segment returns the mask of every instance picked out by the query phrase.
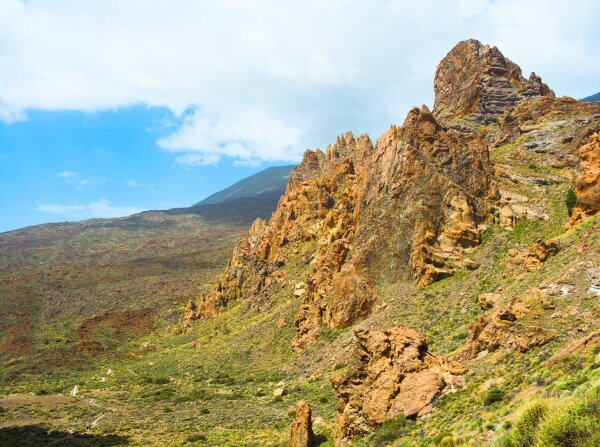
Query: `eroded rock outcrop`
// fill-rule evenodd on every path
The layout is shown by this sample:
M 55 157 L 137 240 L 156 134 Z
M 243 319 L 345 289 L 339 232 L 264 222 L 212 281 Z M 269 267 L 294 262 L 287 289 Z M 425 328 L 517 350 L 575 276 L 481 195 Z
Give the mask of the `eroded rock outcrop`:
M 186 324 L 193 319 L 213 316 L 234 300 L 244 299 L 247 306 L 259 309 L 268 308 L 274 287 L 286 287 L 302 301 L 295 319 L 296 335 L 293 345 L 295 350 L 302 350 L 316 341 L 323 327 L 336 328 L 348 327 L 369 315 L 377 299 L 373 285 L 384 275 L 387 281 L 400 278 L 413 279 L 423 285 L 451 275 L 460 268 L 477 268 L 476 264 L 468 259 L 467 253 L 480 242 L 481 225 L 489 218 L 497 192 L 492 182 L 491 167 L 485 143 L 476 135 L 442 127 L 426 107 L 411 110 L 401 127 L 393 126 L 373 146 L 367 136 L 355 137 L 350 133 L 340 137 L 326 152 L 308 150 L 301 165 L 292 172 L 287 190 L 269 222 L 258 220 L 235 249 L 228 267 L 218 279 L 213 292 L 188 308 Z M 305 285 L 300 290 L 286 280 L 287 264 L 304 260 L 308 273 Z
M 291 424 L 290 431 L 291 429 L 290 447 L 312 447 L 315 443 L 315 436 L 312 427 L 312 414 L 310 405 L 304 401 L 299 401 L 296 405 L 296 415 Z
M 464 370 L 460 364 L 429 354 L 424 334 L 402 327 L 393 327 L 386 331 L 359 330 L 355 332 L 356 344 L 353 363 L 345 374 L 332 378 L 332 384 L 339 399 L 338 408 L 341 414 L 338 418 L 335 433 L 336 445 L 344 445 L 346 440 L 353 435 L 369 433 L 378 425 L 387 419 L 400 415 L 409 418 L 425 415 L 432 410 L 432 402 L 441 394 L 462 385 Z
M 600 211 L 600 132 L 590 136 L 588 143 L 581 147 L 579 151 L 580 165 L 575 180 L 575 192 L 577 200 L 571 216 L 569 226 L 573 226 L 594 215 Z
M 426 107 L 412 109 L 401 127 L 392 126 L 377 142 L 363 199 L 368 204 L 361 208 L 361 225 L 357 232 L 357 242 L 362 248 L 360 261 L 393 280 L 403 277 L 412 277 L 423 286 L 451 275 L 461 268 L 477 268 L 476 264 L 468 259 L 467 252 L 480 243 L 481 225 L 491 216 L 492 202 L 498 198 L 497 190 L 492 182 L 492 171 L 486 146 L 476 133 L 447 129 L 440 125 Z
M 583 352 L 592 347 L 600 346 L 600 331 L 594 331 L 581 338 L 574 340 L 567 344 L 546 361 L 549 365 L 560 362 L 568 358 Z
M 543 164 L 558 169 L 576 170 L 579 165 L 579 152 L 581 147 L 589 142 L 589 136 L 600 131 L 600 103 L 595 104 L 583 103 L 569 97 L 555 98 L 547 96 L 541 96 L 522 102 L 512 109 L 507 110 L 499 119 L 499 127 L 494 136 L 493 146 L 498 147 L 515 145 L 517 141 L 531 161 L 536 160 L 535 156 L 543 156 Z M 531 179 L 530 183 L 541 182 L 547 182 L 547 179 Z
M 470 325 L 467 338 L 468 342 L 466 347 L 458 357 L 474 358 L 482 351 L 493 352 L 501 348 L 525 353 L 530 347 L 546 344 L 554 338 L 555 332 L 539 327 L 523 327 L 517 324 L 517 313 L 512 307 L 505 307 L 490 312 L 480 316 Z
M 551 257 L 556 255 L 559 251 L 560 247 L 558 243 L 553 241 L 549 241 L 537 240 L 525 249 L 511 248 L 508 252 L 508 260 L 510 264 L 521 266 L 527 272 L 534 270 L 538 268 Z
M 461 42 L 450 51 L 437 67 L 434 83 L 435 96 L 434 115 L 441 120 L 467 118 L 486 123 L 495 122 L 504 111 L 515 106 L 521 102 L 534 97 L 545 96 L 554 97 L 554 93 L 533 72 L 527 80 L 522 75 L 521 69 L 511 61 L 503 56 L 497 48 L 482 44 L 478 41 L 472 39 Z

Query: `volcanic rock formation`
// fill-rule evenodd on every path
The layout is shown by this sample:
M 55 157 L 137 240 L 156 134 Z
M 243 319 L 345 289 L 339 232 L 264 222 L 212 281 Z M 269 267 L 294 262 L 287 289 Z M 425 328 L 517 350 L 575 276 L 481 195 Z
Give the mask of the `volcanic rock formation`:
M 194 311 L 188 313 L 195 318 L 212 316 L 233 301 L 243 298 L 248 306 L 260 309 L 268 307 L 275 285 L 285 285 L 286 264 L 299 258 L 306 258 L 307 286 L 295 321 L 296 331 L 294 348 L 300 351 L 316 341 L 323 326 L 338 328 L 350 326 L 368 315 L 377 298 L 372 285 L 383 276 L 388 280 L 401 278 L 412 279 L 423 285 L 451 275 L 459 269 L 478 267 L 465 255 L 479 243 L 481 225 L 491 218 L 491 210 L 498 193 L 494 187 L 486 145 L 475 133 L 443 128 L 426 107 L 412 109 L 401 127 L 392 126 L 373 147 L 367 135 L 355 138 L 350 132 L 340 138 L 325 152 L 308 150 L 301 165 L 293 171 L 287 189 L 269 223 L 257 219 L 246 238 L 237 245 L 228 267 L 218 280 L 212 294 L 201 299 Z
M 548 177 L 527 177 L 507 166 L 493 165 L 489 157 L 489 146 L 499 147 L 520 138 L 526 151 L 544 155 L 550 165 L 573 172 L 580 166 L 577 148 L 600 128 L 600 107 L 565 98 L 557 99 L 549 88 L 534 74 L 526 81 L 519 68 L 495 49 L 471 40 L 459 43 L 442 61 L 436 70 L 434 114 L 425 106 L 411 109 L 402 126 L 393 126 L 373 144 L 367 135 L 344 134 L 324 152 L 307 150 L 301 164 L 292 172 L 284 195 L 269 221 L 257 220 L 243 240 L 237 245 L 227 268 L 218 278 L 211 293 L 188 305 L 184 329 L 195 319 L 214 316 L 235 301 L 242 301 L 247 309 L 266 310 L 281 296 L 298 302 L 292 348 L 300 352 L 315 343 L 324 329 L 347 328 L 368 317 L 378 301 L 377 287 L 401 280 L 411 280 L 423 287 L 460 271 L 479 267 L 468 255 L 480 243 L 482 231 L 493 222 L 509 229 L 523 219 L 548 219 L 526 196 L 509 192 L 513 183 L 531 184 L 532 189 L 553 180 Z M 595 136 L 582 151 L 576 216 L 594 209 L 595 156 L 597 141 Z
M 596 133 L 589 137 L 589 142 L 579 150 L 580 164 L 575 181 L 575 191 L 577 199 L 575 207 L 573 210 L 569 225 L 572 226 L 584 220 L 600 211 L 600 134 Z
M 495 122 L 504 111 L 530 98 L 542 96 L 554 97 L 554 93 L 532 72 L 528 80 L 524 78 L 520 68 L 506 57 L 495 47 L 490 47 L 472 39 L 457 44 L 440 63 L 436 71 L 434 83 L 435 97 L 434 114 L 438 119 L 467 118 L 486 123 Z
M 402 327 L 393 327 L 386 331 L 376 331 L 360 330 L 355 332 L 356 340 L 356 349 L 353 357 L 354 362 L 346 373 L 332 378 L 332 384 L 339 399 L 338 408 L 341 414 L 338 418 L 335 434 L 337 444 L 343 445 L 345 440 L 354 435 L 368 433 L 385 420 L 400 415 L 410 419 L 430 412 L 432 401 L 442 393 L 462 385 L 464 369 L 458 363 L 428 354 L 425 336 L 413 330 Z
M 291 424 L 291 432 L 290 447 L 312 447 L 315 442 L 315 436 L 312 427 L 312 413 L 309 404 L 304 401 L 299 401 L 296 405 L 296 415 Z

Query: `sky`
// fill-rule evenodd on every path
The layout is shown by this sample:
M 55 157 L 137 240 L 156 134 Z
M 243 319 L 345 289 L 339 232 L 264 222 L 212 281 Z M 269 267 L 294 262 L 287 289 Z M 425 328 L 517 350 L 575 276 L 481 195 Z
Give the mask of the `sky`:
M 283 1 L 275 0 L 0 0 L 0 232 L 40 223 L 126 215 L 143 210 L 189 206 L 243 178 L 270 166 L 299 162 L 305 149 L 324 148 L 343 132 L 368 133 L 374 141 L 392 124 L 401 124 L 412 105 L 433 105 L 433 77 L 437 64 L 457 42 L 471 37 L 495 46 L 522 68 L 526 77 L 533 70 L 560 96 L 585 97 L 600 90 L 600 2 L 593 0 L 547 1 L 533 0 L 389 1 L 377 0 Z

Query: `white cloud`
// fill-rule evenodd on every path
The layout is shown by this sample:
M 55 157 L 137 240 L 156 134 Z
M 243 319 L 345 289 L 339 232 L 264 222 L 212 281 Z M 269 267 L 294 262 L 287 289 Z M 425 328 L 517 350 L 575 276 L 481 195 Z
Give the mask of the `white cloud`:
M 271 161 L 297 159 L 302 155 L 299 148 L 300 136 L 300 130 L 287 126 L 275 118 L 268 116 L 261 109 L 248 109 L 239 111 L 231 111 L 229 115 L 224 117 L 210 116 L 198 110 L 188 117 L 177 131 L 168 137 L 158 141 L 159 146 L 173 152 L 188 152 L 188 154 L 178 157 L 178 161 L 185 164 L 209 164 L 217 162 L 221 156 L 227 156 L 241 160 L 253 160 L 257 159 Z
M 75 172 L 69 171 L 62 171 L 55 174 L 59 177 L 64 178 L 68 178 L 73 177 L 77 175 Z
M 132 179 L 129 179 L 125 184 L 127 187 L 136 188 L 144 186 L 144 184 L 138 182 Z
M 43 204 L 38 206 L 36 210 L 54 214 L 59 214 L 78 219 L 91 218 L 109 218 L 126 216 L 143 211 L 140 208 L 127 206 L 119 206 L 111 205 L 110 201 L 105 199 L 100 200 L 84 205 Z
M 28 109 L 98 111 L 136 104 L 167 107 L 180 117 L 180 126 L 159 143 L 184 164 L 212 164 L 225 155 L 245 163 L 260 160 L 296 160 L 306 147 L 324 146 L 345 130 L 368 131 L 374 138 L 391 123 L 401 122 L 411 105 L 432 104 L 432 81 L 436 64 L 457 41 L 472 37 L 497 46 L 527 72 L 535 71 L 560 95 L 585 96 L 599 90 L 600 45 L 597 22 L 600 15 L 600 2 L 589 0 L 546 2 L 539 0 L 462 0 L 450 6 L 446 0 L 421 2 L 375 0 L 367 2 L 355 0 L 258 1 L 126 0 L 81 1 L 75 0 L 0 0 L 0 120 L 11 122 L 25 118 Z

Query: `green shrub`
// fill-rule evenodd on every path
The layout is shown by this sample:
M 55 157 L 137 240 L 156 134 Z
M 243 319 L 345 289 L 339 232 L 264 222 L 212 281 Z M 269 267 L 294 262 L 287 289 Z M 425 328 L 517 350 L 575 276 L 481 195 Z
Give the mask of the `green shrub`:
M 595 447 L 600 445 L 600 431 L 599 427 L 600 415 L 600 386 L 597 386 L 583 395 L 577 395 L 558 402 L 550 406 L 543 401 L 534 404 L 526 410 L 515 423 L 513 429 L 500 437 L 494 445 L 496 447 Z
M 567 195 L 565 200 L 565 204 L 567 208 L 569 216 L 571 216 L 574 208 L 576 204 L 577 198 L 575 193 L 573 189 L 571 188 L 567 191 Z
M 169 378 L 163 377 L 157 377 L 145 376 L 143 377 L 142 378 L 142 383 L 149 384 L 153 384 L 162 385 L 170 383 L 170 382 Z
M 543 402 L 536 402 L 526 409 L 520 417 L 515 423 L 512 431 L 500 438 L 496 444 L 497 447 L 533 447 L 535 444 L 535 434 L 541 419 L 543 418 L 547 411 L 547 405 Z
M 408 422 L 404 417 L 400 416 L 383 422 L 371 436 L 368 445 L 374 447 L 383 447 L 388 445 L 393 441 L 399 438 L 402 434 L 403 429 L 407 426 Z
M 446 430 L 435 435 L 431 438 L 431 442 L 436 445 L 439 445 L 442 440 L 451 435 Z
M 202 434 L 192 434 L 187 437 L 187 441 L 190 442 L 206 441 L 206 436 Z
M 496 402 L 497 402 L 501 401 L 504 397 L 504 391 L 497 387 L 491 387 L 491 388 L 487 390 L 483 397 L 483 403 L 486 405 L 490 405 Z
M 540 446 L 549 447 L 595 447 L 600 446 L 600 385 L 582 397 L 576 397 L 564 404 L 555 406 L 549 414 L 541 423 L 538 430 L 536 447 Z

